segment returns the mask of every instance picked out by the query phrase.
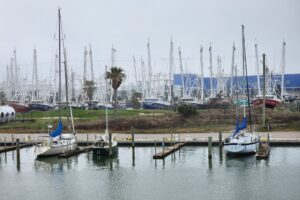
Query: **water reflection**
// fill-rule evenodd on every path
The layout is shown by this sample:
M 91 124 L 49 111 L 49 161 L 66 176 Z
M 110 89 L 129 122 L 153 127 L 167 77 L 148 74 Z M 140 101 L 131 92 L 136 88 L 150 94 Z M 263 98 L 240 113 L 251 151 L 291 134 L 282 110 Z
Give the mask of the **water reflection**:
M 69 170 L 73 168 L 73 167 L 75 168 L 78 162 L 78 158 L 75 156 L 76 157 L 66 158 L 51 157 L 45 158 L 38 158 L 34 160 L 34 169 L 37 171 L 42 170 L 54 173 L 63 173 L 65 169 Z
M 90 153 L 89 155 L 88 153 L 88 157 L 92 157 L 92 159 L 94 166 L 100 167 L 102 169 L 108 169 L 112 170 L 117 167 L 118 167 L 119 163 L 118 156 L 117 154 L 111 157 L 102 156 L 96 155 Z

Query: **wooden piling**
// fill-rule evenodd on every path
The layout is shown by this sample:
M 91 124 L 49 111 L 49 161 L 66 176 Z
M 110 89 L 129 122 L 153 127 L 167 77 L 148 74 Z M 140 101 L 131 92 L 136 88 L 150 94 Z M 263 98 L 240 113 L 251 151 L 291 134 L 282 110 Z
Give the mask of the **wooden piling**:
M 212 157 L 212 137 L 210 137 L 212 136 L 208 137 L 208 158 L 211 159 Z
M 165 144 L 164 139 L 163 137 L 162 143 L 163 153 L 165 149 Z
M 17 158 L 17 162 L 20 158 L 20 149 L 19 138 L 17 138 L 16 141 L 16 146 Z
M 219 135 L 219 148 L 222 148 L 222 132 L 220 130 Z
M 112 156 L 112 135 L 109 131 L 109 156 Z
M 4 148 L 6 151 L 6 137 L 4 137 Z
M 135 141 L 134 134 L 134 130 L 132 126 L 131 125 L 131 130 L 132 144 L 133 149 L 135 146 Z
M 89 138 L 88 133 L 86 137 L 87 137 L 87 147 L 89 144 Z

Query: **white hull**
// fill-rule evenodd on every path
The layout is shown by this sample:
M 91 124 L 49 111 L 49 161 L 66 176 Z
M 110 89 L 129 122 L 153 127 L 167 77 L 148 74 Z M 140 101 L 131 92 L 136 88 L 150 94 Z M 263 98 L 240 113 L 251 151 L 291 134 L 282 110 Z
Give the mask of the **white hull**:
M 36 155 L 36 157 L 40 157 L 55 156 L 60 154 L 65 153 L 69 151 L 74 150 L 77 148 L 76 140 L 74 136 L 71 138 L 67 139 L 63 139 L 59 140 L 56 144 L 49 145 L 45 143 L 44 145 L 36 146 L 34 151 Z M 70 136 L 69 133 L 68 136 Z M 49 144 L 49 141 L 48 142 Z
M 247 134 L 236 135 L 238 136 L 228 138 L 226 142 L 226 139 L 224 145 L 225 150 L 227 153 L 238 154 L 247 154 L 256 153 L 258 146 L 259 143 L 258 138 L 256 135 L 252 134 L 249 134 L 245 133 Z

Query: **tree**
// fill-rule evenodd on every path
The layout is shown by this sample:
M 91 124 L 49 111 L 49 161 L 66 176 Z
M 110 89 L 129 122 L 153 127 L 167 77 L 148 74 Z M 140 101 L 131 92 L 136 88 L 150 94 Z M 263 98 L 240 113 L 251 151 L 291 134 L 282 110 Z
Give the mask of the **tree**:
M 112 103 L 112 104 L 115 109 L 118 103 L 117 98 L 117 90 L 125 79 L 125 77 L 126 77 L 122 68 L 116 67 L 111 67 L 106 73 L 106 79 L 109 79 L 112 87 L 113 88 Z
M 91 100 L 92 102 L 94 92 L 96 88 L 95 85 L 94 81 L 90 80 L 92 81 L 86 80 L 84 86 L 84 90 L 86 93 L 89 99 L 89 106 L 91 106 Z
M 180 104 L 177 108 L 178 113 L 185 117 L 188 117 L 192 115 L 196 115 L 197 114 L 197 110 L 195 106 L 187 104 Z
M 5 105 L 7 101 L 6 95 L 4 91 L 0 91 L 0 105 Z

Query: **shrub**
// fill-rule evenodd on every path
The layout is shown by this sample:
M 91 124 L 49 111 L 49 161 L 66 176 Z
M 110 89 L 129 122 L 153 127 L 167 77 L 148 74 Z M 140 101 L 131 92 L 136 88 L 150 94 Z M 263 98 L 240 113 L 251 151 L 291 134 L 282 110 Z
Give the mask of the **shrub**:
M 197 110 L 195 106 L 186 104 L 179 104 L 181 105 L 177 106 L 177 110 L 179 114 L 183 115 L 185 117 L 192 116 L 190 115 L 195 115 L 197 112 Z

